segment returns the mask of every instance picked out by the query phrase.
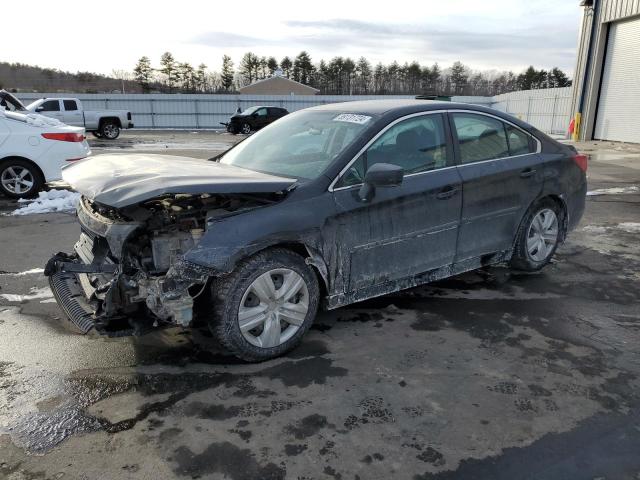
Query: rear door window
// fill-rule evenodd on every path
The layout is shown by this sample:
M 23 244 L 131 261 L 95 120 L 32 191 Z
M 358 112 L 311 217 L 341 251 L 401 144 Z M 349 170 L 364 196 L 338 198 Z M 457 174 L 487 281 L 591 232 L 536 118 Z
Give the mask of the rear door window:
M 509 150 L 511 156 L 523 155 L 531 153 L 535 153 L 534 142 L 530 136 L 523 131 L 511 125 L 506 124 L 507 139 L 509 144 Z
M 77 102 L 74 100 L 64 100 L 63 102 L 65 111 L 76 111 L 78 110 L 77 106 Z
M 462 164 L 494 159 L 502 158 L 510 156 L 509 146 L 505 130 L 505 124 L 495 118 L 483 115 L 464 113 L 452 113 L 454 127 L 457 137 L 460 155 L 460 160 Z

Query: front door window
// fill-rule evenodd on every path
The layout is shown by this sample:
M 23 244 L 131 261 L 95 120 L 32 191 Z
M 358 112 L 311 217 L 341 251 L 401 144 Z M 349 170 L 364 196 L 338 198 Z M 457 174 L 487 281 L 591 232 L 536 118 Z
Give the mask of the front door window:
M 367 169 L 377 163 L 388 163 L 402 167 L 406 175 L 424 172 L 444 167 L 448 165 L 448 153 L 443 118 L 441 114 L 430 114 L 404 120 L 391 127 L 374 142 L 353 164 L 336 184 L 336 188 L 362 184 Z

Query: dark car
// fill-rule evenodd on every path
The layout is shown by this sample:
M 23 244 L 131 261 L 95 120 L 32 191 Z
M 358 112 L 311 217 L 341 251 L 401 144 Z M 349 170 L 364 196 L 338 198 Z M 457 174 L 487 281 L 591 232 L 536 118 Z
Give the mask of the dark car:
M 280 107 L 268 106 L 252 106 L 243 111 L 233 115 L 228 123 L 223 123 L 226 127 L 228 132 L 235 134 L 240 133 L 247 134 L 260 129 L 266 126 L 289 113 L 286 109 Z
M 72 255 L 58 254 L 46 266 L 52 289 L 63 310 L 84 332 L 94 328 L 102 333 L 143 332 L 159 326 L 189 326 L 203 320 L 224 349 L 245 360 L 258 361 L 281 355 L 297 345 L 314 320 L 318 307 L 332 309 L 490 265 L 505 263 L 518 270 L 535 271 L 546 265 L 566 235 L 580 221 L 585 205 L 587 160 L 584 156 L 513 117 L 488 108 L 466 104 L 382 100 L 325 105 L 295 112 L 243 141 L 212 162 L 150 155 L 108 156 L 85 160 L 64 169 L 63 178 L 84 195 L 77 210 L 82 232 Z M 194 320 L 194 302 L 202 314 Z

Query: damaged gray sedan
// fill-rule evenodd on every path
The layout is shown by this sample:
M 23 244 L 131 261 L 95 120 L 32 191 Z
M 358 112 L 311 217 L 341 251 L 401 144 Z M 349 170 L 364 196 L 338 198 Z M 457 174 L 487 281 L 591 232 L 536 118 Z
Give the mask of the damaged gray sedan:
M 504 261 L 517 269 L 532 271 L 546 266 L 568 231 L 578 223 L 585 207 L 587 158 L 516 119 L 491 109 L 466 104 L 386 100 L 334 104 L 303 110 L 284 117 L 211 161 L 152 155 L 104 155 L 85 160 L 64 169 L 63 178 L 82 194 L 77 211 L 82 233 L 71 254 L 57 253 L 45 266 L 55 298 L 70 320 L 84 333 L 92 329 L 107 335 L 139 334 L 168 326 L 190 327 L 202 320 L 225 350 L 250 362 L 276 357 L 295 347 L 309 328 L 319 308 L 331 309 Z

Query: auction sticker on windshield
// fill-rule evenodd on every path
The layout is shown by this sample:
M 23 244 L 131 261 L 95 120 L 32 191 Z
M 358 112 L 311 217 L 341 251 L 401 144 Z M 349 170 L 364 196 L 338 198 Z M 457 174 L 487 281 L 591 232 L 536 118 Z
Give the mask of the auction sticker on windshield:
M 333 119 L 333 121 L 339 121 L 360 124 L 364 124 L 368 122 L 371 118 L 370 116 L 355 114 L 340 114 Z

